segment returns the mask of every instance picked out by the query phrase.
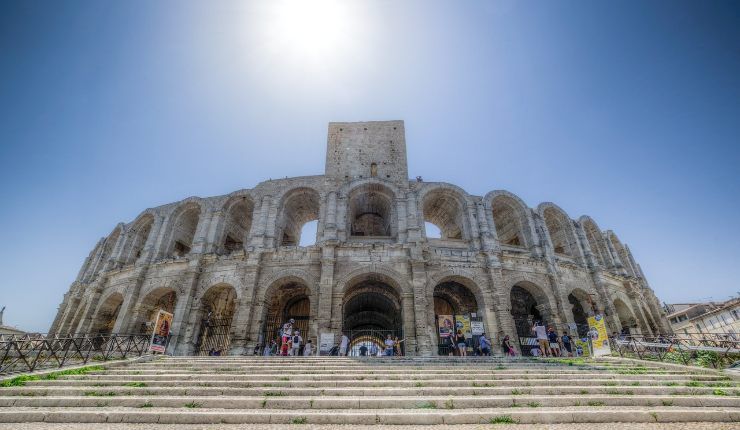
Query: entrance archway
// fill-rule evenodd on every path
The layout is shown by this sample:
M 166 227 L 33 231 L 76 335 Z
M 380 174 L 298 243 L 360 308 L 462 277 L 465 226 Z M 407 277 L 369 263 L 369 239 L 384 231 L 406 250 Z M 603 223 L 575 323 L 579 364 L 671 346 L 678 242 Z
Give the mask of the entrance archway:
M 235 309 L 236 299 L 236 291 L 231 285 L 224 284 L 214 286 L 208 289 L 201 300 L 201 317 L 199 334 L 196 342 L 198 355 L 208 355 L 210 351 L 219 351 L 220 354 L 228 350 L 230 343 L 230 329 Z
M 530 355 L 531 348 L 536 345 L 536 340 L 532 332 L 533 323 L 538 321 L 545 325 L 552 324 L 547 297 L 540 289 L 533 284 L 527 283 L 521 283 L 512 287 L 510 294 L 511 312 L 520 346 L 523 355 Z
M 575 324 L 577 328 L 577 333 L 579 337 L 585 337 L 589 331 L 588 320 L 589 310 L 590 308 L 588 304 L 589 303 L 587 294 L 583 292 L 575 290 L 568 295 L 568 299 Z
M 470 347 L 475 343 L 471 332 L 463 327 L 463 320 L 458 319 L 463 316 L 468 322 L 473 321 L 483 321 L 482 315 L 480 315 L 477 301 L 475 295 L 466 286 L 454 281 L 447 281 L 436 285 L 433 292 L 435 330 L 437 333 L 436 339 L 438 344 L 438 355 L 447 355 L 451 353 L 450 347 L 445 342 L 438 328 L 441 324 L 446 326 L 448 318 L 451 317 L 456 321 L 454 332 L 458 330 L 463 330 Z
M 139 306 L 138 315 L 136 322 L 133 328 L 139 333 L 144 334 L 151 334 L 159 311 L 163 310 L 170 313 L 174 313 L 177 297 L 176 292 L 168 288 L 158 288 L 149 293 L 141 302 Z
M 105 299 L 98 310 L 94 320 L 91 332 L 93 334 L 98 334 L 107 335 L 112 333 L 124 299 L 120 293 L 113 293 Z
M 304 344 L 310 337 L 309 329 L 310 317 L 310 291 L 307 286 L 297 282 L 291 281 L 280 286 L 274 289 L 267 299 L 267 313 L 262 337 L 265 344 L 274 340 L 280 345 L 280 332 L 284 323 L 292 319 L 295 320 L 293 327 L 294 330 L 299 330 L 304 340 Z
M 349 288 L 345 293 L 342 308 L 342 331 L 351 339 L 350 354 L 359 355 L 358 349 L 362 343 L 369 347 L 373 343 L 382 348 L 384 339 L 389 335 L 403 339 L 403 324 L 401 299 L 396 290 L 385 282 L 373 279 L 366 279 Z
M 633 313 L 627 305 L 620 299 L 615 299 L 613 303 L 618 315 L 621 326 L 621 334 L 629 335 L 630 334 L 635 334 L 634 330 L 638 328 L 637 320 Z

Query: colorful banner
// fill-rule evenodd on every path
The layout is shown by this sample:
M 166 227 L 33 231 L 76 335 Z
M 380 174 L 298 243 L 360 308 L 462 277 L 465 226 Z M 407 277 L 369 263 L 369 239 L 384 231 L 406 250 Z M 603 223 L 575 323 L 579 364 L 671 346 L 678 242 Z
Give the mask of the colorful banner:
M 588 336 L 591 341 L 593 350 L 593 356 L 595 357 L 612 354 L 609 343 L 608 333 L 605 325 L 605 321 L 602 315 L 596 315 L 596 316 L 588 318 L 589 328 Z
M 149 350 L 153 352 L 163 353 L 165 352 L 174 314 L 161 310 L 158 313 L 151 340 Z
M 453 333 L 454 330 L 453 317 L 452 315 L 438 315 L 438 325 L 439 335 L 441 338 L 450 337 Z
M 456 321 L 455 327 L 456 331 L 458 330 L 462 331 L 463 334 L 466 339 L 471 339 L 472 337 L 470 315 L 455 315 L 455 323 Z
M 575 348 L 575 357 L 590 357 L 590 347 L 588 338 L 574 338 Z

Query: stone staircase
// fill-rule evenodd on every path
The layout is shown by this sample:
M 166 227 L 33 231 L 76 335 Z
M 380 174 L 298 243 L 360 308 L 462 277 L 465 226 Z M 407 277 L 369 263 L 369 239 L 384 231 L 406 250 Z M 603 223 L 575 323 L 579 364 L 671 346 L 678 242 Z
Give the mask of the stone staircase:
M 358 359 L 330 357 L 158 357 L 144 361 L 67 371 L 33 377 L 6 380 L 0 391 L 0 423 L 42 422 L 51 423 L 266 424 L 382 424 L 404 425 L 516 423 L 707 422 L 740 422 L 740 384 L 721 373 L 690 368 L 612 359 L 589 361 L 567 359 L 549 360 L 491 358 L 381 358 Z

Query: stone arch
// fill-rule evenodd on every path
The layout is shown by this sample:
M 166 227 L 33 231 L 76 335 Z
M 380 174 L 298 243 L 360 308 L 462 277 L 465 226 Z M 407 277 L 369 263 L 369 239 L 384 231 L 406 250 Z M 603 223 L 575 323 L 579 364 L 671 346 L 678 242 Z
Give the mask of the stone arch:
M 189 199 L 180 204 L 172 213 L 169 218 L 168 235 L 167 245 L 165 249 L 165 257 L 173 257 L 178 258 L 183 257 L 190 253 L 193 247 L 202 209 L 200 202 Z
M 568 308 L 571 313 L 577 328 L 577 334 L 581 337 L 585 336 L 589 330 L 587 318 L 595 313 L 592 308 L 592 299 L 590 294 L 581 288 L 574 288 L 569 293 L 567 297 L 569 303 Z
M 132 327 L 135 333 L 150 334 L 160 309 L 170 313 L 174 313 L 178 298 L 177 293 L 173 288 L 165 287 L 159 287 L 151 290 L 140 301 L 137 306 Z
M 320 214 L 321 198 L 319 193 L 315 189 L 307 187 L 298 187 L 288 191 L 283 195 L 278 204 L 279 212 L 276 228 L 276 237 L 280 246 L 299 246 L 301 239 L 301 230 L 306 223 L 319 220 Z
M 89 303 L 89 298 L 84 297 L 79 300 L 79 305 L 69 326 L 67 331 L 71 334 L 76 334 L 80 328 L 80 324 L 82 320 Z
M 618 318 L 621 325 L 621 332 L 625 334 L 634 334 L 634 329 L 639 329 L 638 320 L 636 317 L 634 312 L 628 304 L 629 300 L 626 301 L 621 298 L 617 297 L 612 302 L 617 313 Z
M 113 292 L 106 297 L 101 303 L 96 312 L 91 329 L 91 334 L 102 334 L 106 335 L 111 334 L 118 318 L 124 299 L 123 295 L 119 292 Z
M 509 311 L 514 323 L 515 334 L 519 339 L 532 337 L 531 329 L 534 322 L 539 321 L 546 325 L 550 325 L 555 326 L 558 321 L 557 308 L 555 304 L 555 300 L 548 293 L 546 289 L 529 280 L 516 280 L 509 288 Z M 523 353 L 528 354 L 529 350 L 523 347 Z
M 424 188 L 419 194 L 419 200 L 422 206 L 423 221 L 433 224 L 439 228 L 442 240 L 464 240 L 470 237 L 467 226 L 466 219 L 466 202 L 465 195 L 456 187 L 444 184 L 437 184 Z
M 271 280 L 261 297 L 261 344 L 274 340 L 279 344 L 280 331 L 287 320 L 294 319 L 293 329 L 300 330 L 302 337 L 306 340 L 317 334 L 313 332 L 312 322 L 315 318 L 315 311 L 316 293 L 306 276 L 287 275 Z
M 198 308 L 200 327 L 195 344 L 197 355 L 207 355 L 211 350 L 222 351 L 228 351 L 230 344 L 230 330 L 235 311 L 238 298 L 236 289 L 232 285 L 225 283 L 219 283 L 208 288 L 199 301 L 199 310 Z
M 539 205 L 537 210 L 544 221 L 552 247 L 553 251 L 556 255 L 564 255 L 573 258 L 579 258 L 581 254 L 578 244 L 578 238 L 573 223 L 568 215 L 559 207 L 552 203 L 547 202 Z
M 395 202 L 396 195 L 393 189 L 383 182 L 376 180 L 372 181 L 363 181 L 355 185 L 348 191 L 347 230 L 352 237 L 391 238 L 397 236 L 398 224 Z
M 497 190 L 489 193 L 483 198 L 487 209 L 491 216 L 492 226 L 501 245 L 529 248 L 535 246 L 533 229 L 527 205 L 517 196 L 509 192 L 501 190 Z
M 579 220 L 586 238 L 588 245 L 597 264 L 603 268 L 608 268 L 611 266 L 608 251 L 603 234 L 594 220 L 587 216 L 582 216 Z
M 623 267 L 629 276 L 636 277 L 636 273 L 637 273 L 631 263 L 631 260 L 624 246 L 617 236 L 613 231 L 607 231 L 607 236 L 610 240 L 618 257 L 621 262 Z
M 410 290 L 410 286 L 403 275 L 388 266 L 379 264 L 374 264 L 367 266 L 363 266 L 353 270 L 341 277 L 336 283 L 343 294 L 351 285 L 357 282 L 368 279 L 376 279 L 389 285 L 395 289 L 401 297 L 405 292 Z
M 136 263 L 142 255 L 155 221 L 154 215 L 148 212 L 146 212 L 138 216 L 135 221 L 131 223 L 126 232 L 126 240 L 122 254 L 122 264 L 127 265 Z
M 236 252 L 244 250 L 253 224 L 254 202 L 250 196 L 246 194 L 239 194 L 231 197 L 227 199 L 222 207 L 223 215 L 223 223 L 219 237 L 217 248 L 218 253 L 227 255 Z

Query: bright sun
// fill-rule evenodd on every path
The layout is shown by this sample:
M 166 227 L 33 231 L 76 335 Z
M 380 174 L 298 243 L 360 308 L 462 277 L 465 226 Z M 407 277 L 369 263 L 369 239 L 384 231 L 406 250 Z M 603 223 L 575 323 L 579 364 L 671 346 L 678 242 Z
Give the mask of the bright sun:
M 303 57 L 304 60 L 322 60 L 348 44 L 351 36 L 350 17 L 347 8 L 347 1 L 329 0 L 279 0 L 270 2 L 271 14 L 265 25 L 274 47 L 282 54 Z

